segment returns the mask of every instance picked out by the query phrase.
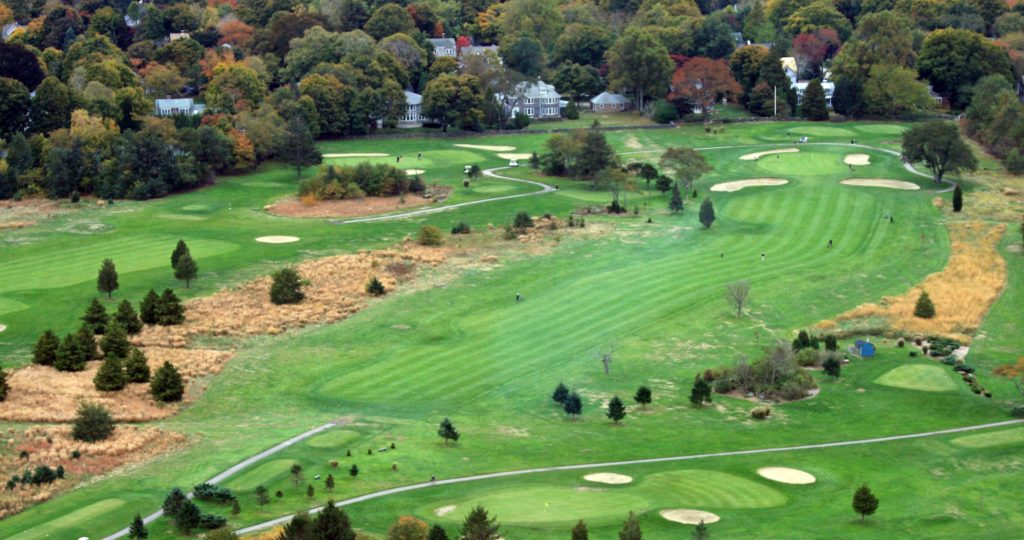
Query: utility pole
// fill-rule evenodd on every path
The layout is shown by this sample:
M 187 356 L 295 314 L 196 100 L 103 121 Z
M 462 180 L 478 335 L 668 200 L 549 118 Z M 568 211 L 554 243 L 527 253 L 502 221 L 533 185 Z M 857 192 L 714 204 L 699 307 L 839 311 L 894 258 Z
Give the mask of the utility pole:
M 773 86 L 773 108 L 774 106 L 773 115 L 775 117 L 777 117 L 777 86 Z

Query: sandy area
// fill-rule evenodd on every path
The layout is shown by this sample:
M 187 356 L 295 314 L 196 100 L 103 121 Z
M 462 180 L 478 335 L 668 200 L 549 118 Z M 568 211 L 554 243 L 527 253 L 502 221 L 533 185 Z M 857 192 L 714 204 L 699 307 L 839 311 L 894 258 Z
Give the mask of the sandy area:
M 632 477 L 615 473 L 595 473 L 584 476 L 584 480 L 598 483 L 619 485 L 620 484 L 626 484 L 632 482 Z
M 866 165 L 870 165 L 870 156 L 866 154 L 859 153 L 857 154 L 850 154 L 844 157 L 844 162 L 845 164 L 857 166 Z
M 411 176 L 424 174 L 426 170 L 418 169 L 408 169 L 406 170 L 405 171 L 406 175 Z
M 532 154 L 526 153 L 499 153 L 498 156 L 504 159 L 515 160 L 524 160 L 532 158 Z
M 510 152 L 516 150 L 516 147 L 512 146 L 495 146 L 483 145 L 461 144 L 454 144 L 455 147 L 471 149 L 491 151 L 498 152 Z
M 733 192 L 738 191 L 746 187 L 767 186 L 775 186 L 788 184 L 788 180 L 775 178 L 759 178 L 753 179 L 728 182 L 716 184 L 710 188 L 711 191 L 722 192 Z
M 800 485 L 816 483 L 816 478 L 812 475 L 806 472 L 795 469 L 783 467 L 766 467 L 756 470 L 759 475 L 767 479 L 782 483 Z
M 854 186 L 867 187 L 878 187 L 903 190 L 917 190 L 921 189 L 918 185 L 910 182 L 884 179 L 847 179 L 841 181 L 841 184 Z
M 6 330 L 7 328 L 7 326 L 2 324 L 0 324 L 0 332 L 2 332 Z
M 300 239 L 298 237 L 290 236 L 264 236 L 256 238 L 257 242 L 273 244 L 279 244 L 296 242 Z
M 447 505 L 442 507 L 441 507 L 434 510 L 434 514 L 439 517 L 442 517 L 450 513 L 456 509 L 456 505 Z
M 386 153 L 330 153 L 328 154 L 323 154 L 323 158 L 344 158 L 367 157 L 386 157 L 390 155 Z
M 694 525 L 698 524 L 702 521 L 706 524 L 718 522 L 720 518 L 718 515 L 705 511 L 689 509 L 674 509 L 670 510 L 662 510 L 659 513 L 664 519 L 678 523 Z
M 741 160 L 748 161 L 758 160 L 760 158 L 767 155 L 787 153 L 795 153 L 800 151 L 796 148 L 785 148 L 787 149 L 782 149 L 765 151 L 747 154 L 740 157 Z

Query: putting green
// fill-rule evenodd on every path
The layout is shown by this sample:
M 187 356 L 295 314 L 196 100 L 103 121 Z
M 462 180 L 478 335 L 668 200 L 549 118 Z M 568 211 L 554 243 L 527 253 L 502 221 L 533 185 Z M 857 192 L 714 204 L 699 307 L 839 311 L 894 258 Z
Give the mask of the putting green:
M 856 128 L 857 131 L 874 134 L 900 134 L 907 128 L 899 125 L 878 124 L 876 125 L 861 125 Z
M 57 532 L 65 532 L 69 529 L 73 529 L 97 517 L 110 512 L 124 505 L 125 501 L 121 499 L 112 498 L 102 500 L 17 534 L 8 538 L 8 540 L 33 540 L 45 538 L 55 538 L 62 537 Z M 88 530 L 83 528 L 79 533 L 84 533 Z
M 340 431 L 331 431 L 311 438 L 305 443 L 309 446 L 316 448 L 332 448 L 337 447 L 357 437 L 358 433 L 350 431 L 338 430 Z
M 943 392 L 956 390 L 957 386 L 956 381 L 952 379 L 951 371 L 934 365 L 905 365 L 893 369 L 878 377 L 874 382 L 881 385 L 928 392 Z
M 1024 428 L 1018 428 L 1014 429 L 1006 430 L 959 437 L 949 441 L 954 445 L 962 447 L 975 449 L 1006 445 L 1019 444 L 1024 443 Z
M 482 505 L 503 524 L 538 527 L 570 525 L 581 519 L 594 524 L 621 521 L 622 514 L 628 510 L 642 512 L 654 506 L 646 498 L 618 490 L 606 490 L 599 488 L 582 489 L 553 487 L 535 487 L 503 491 L 466 501 L 455 503 L 455 509 L 439 517 L 434 511 L 440 506 L 436 503 L 420 508 L 417 512 L 423 519 L 453 523 L 461 523 L 475 505 Z
M 756 168 L 772 174 L 760 175 L 765 176 L 787 177 L 791 175 L 798 174 L 802 171 L 813 171 L 815 177 L 824 177 L 830 174 L 835 174 L 847 169 L 846 165 L 837 162 L 836 155 L 828 152 L 803 151 L 799 153 L 780 154 L 764 156 L 756 162 Z
M 849 130 L 844 128 L 821 126 L 802 126 L 787 131 L 791 133 L 800 135 L 834 137 L 849 137 L 854 134 Z
M 699 508 L 765 508 L 779 506 L 786 503 L 787 497 L 775 489 L 741 477 L 716 471 L 698 470 L 680 470 L 650 475 L 642 482 L 641 487 L 646 492 L 672 495 L 676 500 L 671 504 Z
M 290 459 L 276 459 L 262 464 L 241 474 L 237 477 L 228 481 L 225 486 L 237 491 L 250 491 L 261 485 L 270 485 L 275 481 L 289 474 L 291 466 L 298 462 Z

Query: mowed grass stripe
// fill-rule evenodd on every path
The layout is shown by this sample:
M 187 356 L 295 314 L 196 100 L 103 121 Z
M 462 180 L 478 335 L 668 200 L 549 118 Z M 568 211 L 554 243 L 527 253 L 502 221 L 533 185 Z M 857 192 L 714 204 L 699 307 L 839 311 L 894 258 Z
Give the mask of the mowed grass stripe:
M 671 498 L 677 499 L 680 506 L 702 509 L 709 508 L 765 508 L 779 506 L 786 503 L 788 497 L 770 487 L 735 475 L 715 471 L 699 470 L 680 470 L 654 474 L 645 478 L 641 486 L 644 490 L 659 493 L 671 494 Z

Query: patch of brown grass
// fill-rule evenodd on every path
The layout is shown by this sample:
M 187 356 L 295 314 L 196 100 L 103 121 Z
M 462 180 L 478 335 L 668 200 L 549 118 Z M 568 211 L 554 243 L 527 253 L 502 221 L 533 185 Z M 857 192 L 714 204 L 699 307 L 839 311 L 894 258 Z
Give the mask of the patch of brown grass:
M 855 326 L 870 321 L 877 321 L 886 326 L 886 333 L 893 335 L 937 335 L 949 337 L 968 343 L 992 304 L 1001 294 L 1007 279 L 1006 264 L 996 248 L 1005 228 L 1005 224 L 991 225 L 979 222 L 955 222 L 948 224 L 951 243 L 951 255 L 945 268 L 926 277 L 922 283 L 902 295 L 883 298 L 880 303 L 863 304 L 831 320 L 820 323 L 816 327 L 825 330 Z M 913 316 L 914 307 L 921 291 L 927 291 L 935 306 L 936 316 L 930 319 L 924 319 Z
M 37 504 L 73 487 L 84 479 L 106 473 L 122 465 L 150 459 L 184 443 L 185 437 L 180 434 L 152 427 L 118 426 L 109 439 L 95 443 L 85 443 L 73 440 L 70 426 L 33 426 L 21 432 L 10 430 L 4 436 L 0 454 L 0 478 L 7 479 L 44 465 L 54 469 L 62 465 L 65 470 L 65 477 L 49 484 L 35 486 L 18 484 L 14 490 L 0 490 L 0 519 L 14 514 L 30 506 Z M 75 459 L 70 456 L 75 449 L 81 453 L 81 458 Z M 22 459 L 20 455 L 23 450 L 29 453 L 28 459 Z
M 1008 364 L 997 366 L 993 371 L 994 374 L 1010 378 L 1014 378 L 1024 376 L 1024 357 L 1020 357 L 1015 364 Z

